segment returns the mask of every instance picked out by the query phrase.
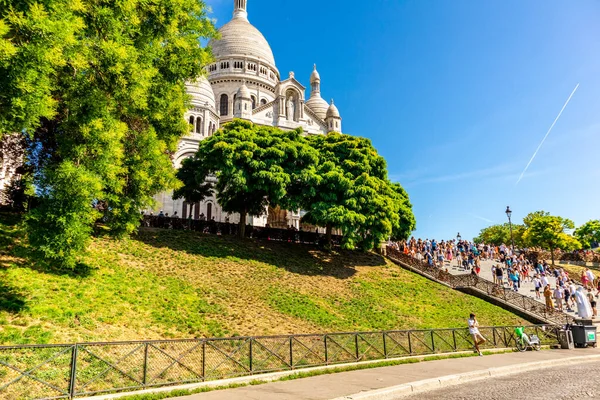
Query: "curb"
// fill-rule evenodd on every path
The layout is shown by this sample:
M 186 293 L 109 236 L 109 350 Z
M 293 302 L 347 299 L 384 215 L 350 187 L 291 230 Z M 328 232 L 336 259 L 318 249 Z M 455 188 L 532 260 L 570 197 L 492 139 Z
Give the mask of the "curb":
M 581 356 L 573 357 L 557 360 L 548 360 L 488 369 L 444 376 L 436 378 L 422 380 L 390 387 L 336 398 L 331 400 L 393 400 L 397 398 L 444 388 L 473 382 L 485 379 L 491 377 L 496 377 L 505 376 L 540 369 L 565 366 L 590 362 L 600 361 L 600 355 L 592 355 L 590 356 Z
M 108 394 L 76 398 L 79 400 L 113 400 L 136 395 L 161 393 L 182 390 L 193 390 L 203 388 L 216 388 L 225 387 L 231 385 L 244 385 L 251 384 L 255 382 L 268 383 L 299 373 L 334 370 L 343 368 L 361 366 L 372 366 L 377 367 L 377 364 L 410 359 L 425 359 L 429 357 L 442 357 L 463 354 L 471 354 L 473 351 L 460 351 L 462 352 L 441 353 L 375 360 L 364 361 L 352 363 L 334 364 L 309 368 L 304 368 L 261 374 L 218 380 L 171 386 L 166 386 L 133 391 Z M 494 353 L 503 353 L 512 349 L 508 348 L 499 348 L 497 349 L 486 349 L 483 351 Z

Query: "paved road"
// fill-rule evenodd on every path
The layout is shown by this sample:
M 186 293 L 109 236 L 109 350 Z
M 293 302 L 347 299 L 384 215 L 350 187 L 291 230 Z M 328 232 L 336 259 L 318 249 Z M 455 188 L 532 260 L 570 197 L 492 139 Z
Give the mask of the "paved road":
M 511 375 L 486 380 L 413 395 L 401 399 L 438 400 L 436 399 L 453 400 L 481 399 L 500 400 L 522 399 L 527 400 L 572 399 L 595 398 L 600 397 L 600 388 L 595 381 L 600 374 L 600 362 L 594 362 L 565 367 L 543 369 L 518 375 Z
M 458 374 L 495 368 L 509 367 L 531 362 L 545 362 L 550 361 L 558 363 L 567 358 L 582 356 L 600 356 L 600 348 L 569 350 L 552 350 L 535 352 L 511 353 L 478 357 L 448 359 L 353 371 L 271 383 L 203 393 L 177 398 L 179 400 L 326 400 L 395 386 L 412 382 L 454 374 Z M 512 396 L 516 399 L 530 400 L 531 388 L 542 387 L 531 381 L 528 389 L 517 396 Z M 487 379 L 481 382 L 491 383 L 493 379 Z M 555 397 L 547 396 L 543 400 L 551 400 Z M 600 375 L 596 371 L 595 380 Z

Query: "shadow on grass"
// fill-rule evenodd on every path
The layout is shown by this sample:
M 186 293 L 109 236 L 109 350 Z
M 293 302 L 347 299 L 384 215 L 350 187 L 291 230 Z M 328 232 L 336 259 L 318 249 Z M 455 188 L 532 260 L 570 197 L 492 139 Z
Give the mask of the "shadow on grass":
M 26 305 L 24 297 L 13 289 L 5 284 L 0 282 L 0 311 L 5 311 L 11 313 L 17 313 L 26 308 Z
M 316 246 L 312 245 L 248 239 L 243 240 L 232 236 L 218 236 L 186 231 L 179 231 L 149 228 L 140 230 L 134 239 L 157 248 L 167 248 L 209 258 L 239 259 L 260 262 L 275 266 L 297 274 L 317 276 L 332 276 L 342 280 L 352 277 L 356 272 L 356 266 L 381 266 L 387 264 L 383 256 L 372 253 L 368 253 L 339 249 L 330 253 Z
M 85 277 L 90 275 L 93 270 L 90 266 L 80 263 L 73 269 L 69 269 L 61 268 L 49 261 L 45 260 L 42 254 L 32 249 L 26 244 L 25 237 L 25 232 L 23 224 L 23 216 L 19 214 L 9 213 L 0 213 L 0 268 L 7 268 L 13 266 L 24 268 L 29 268 L 36 271 L 58 275 L 65 275 L 73 277 Z

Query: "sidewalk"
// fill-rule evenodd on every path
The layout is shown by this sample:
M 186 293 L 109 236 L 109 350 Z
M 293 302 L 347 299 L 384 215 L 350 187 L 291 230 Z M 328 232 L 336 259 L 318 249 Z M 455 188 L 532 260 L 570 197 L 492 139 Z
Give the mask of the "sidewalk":
M 294 380 L 269 383 L 261 385 L 222 390 L 175 398 L 181 400 L 328 400 L 368 391 L 376 390 L 423 380 L 458 374 L 504 367 L 517 366 L 525 363 L 549 361 L 553 364 L 559 364 L 569 358 L 585 356 L 596 356 L 595 361 L 600 361 L 600 349 L 588 348 L 590 349 L 561 350 L 547 350 L 538 352 L 510 353 L 478 357 L 439 360 L 347 372 L 318 376 Z M 255 377 L 260 380 L 260 375 Z

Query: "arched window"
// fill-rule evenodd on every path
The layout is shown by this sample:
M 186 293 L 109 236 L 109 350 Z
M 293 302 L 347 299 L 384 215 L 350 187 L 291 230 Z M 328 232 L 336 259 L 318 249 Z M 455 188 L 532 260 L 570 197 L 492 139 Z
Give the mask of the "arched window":
M 194 132 L 194 124 L 195 120 L 194 116 L 190 116 L 189 121 L 190 126 L 191 124 L 191 132 Z
M 252 102 L 252 109 L 254 110 L 256 107 L 256 98 L 255 96 L 251 96 Z
M 223 116 L 227 116 L 229 113 L 228 108 L 229 102 L 228 97 L 226 94 L 222 94 L 220 98 L 220 115 Z
M 212 203 L 207 203 L 207 216 L 206 214 L 207 221 L 211 221 L 212 217 Z
M 265 105 L 267 104 L 267 100 L 263 98 L 264 99 L 261 99 L 260 103 L 262 104 L 260 105 Z
M 197 134 L 201 134 L 202 133 L 202 129 L 203 125 L 202 122 L 202 118 L 199 118 L 199 116 L 196 120 L 196 127 L 195 131 Z

